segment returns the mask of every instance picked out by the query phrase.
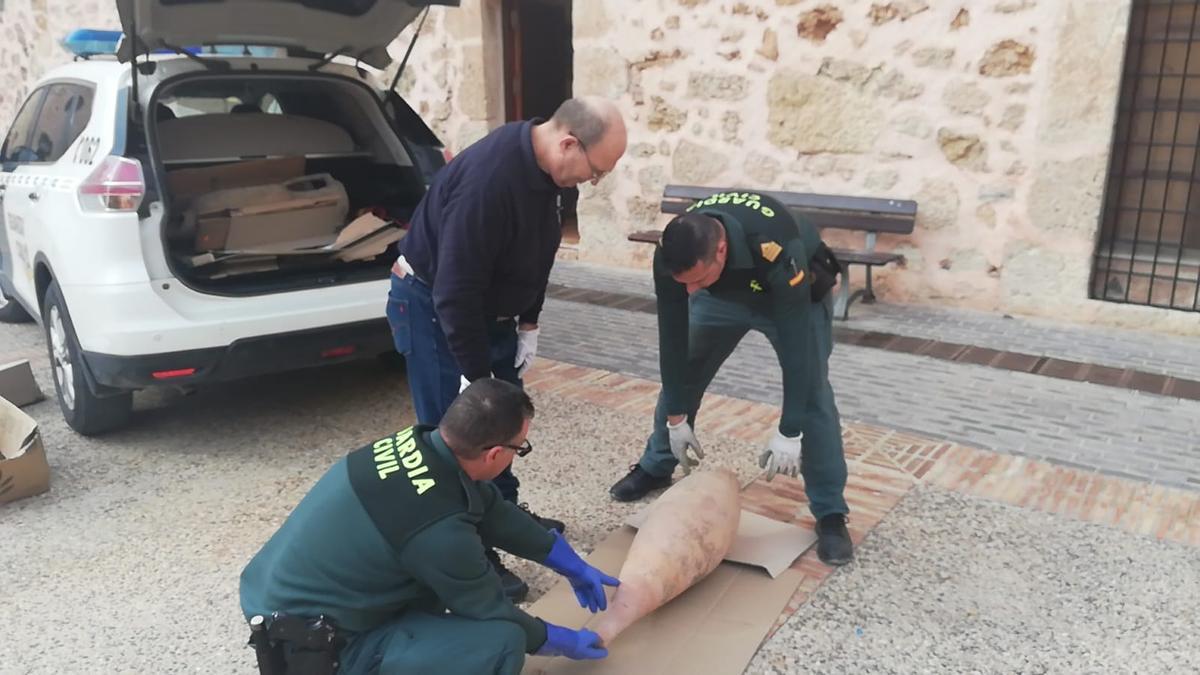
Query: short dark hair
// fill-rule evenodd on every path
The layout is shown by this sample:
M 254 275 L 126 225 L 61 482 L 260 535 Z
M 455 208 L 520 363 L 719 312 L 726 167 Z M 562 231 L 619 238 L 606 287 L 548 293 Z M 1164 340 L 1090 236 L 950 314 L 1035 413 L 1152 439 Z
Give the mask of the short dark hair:
M 535 410 L 531 399 L 519 386 L 494 378 L 483 378 L 473 382 L 456 397 L 442 418 L 439 427 L 442 436 L 455 455 L 467 459 L 477 458 L 486 449 L 511 442 L 520 432 L 525 420 L 533 418 Z
M 593 146 L 601 141 L 609 126 L 609 120 L 605 115 L 583 100 L 578 98 L 572 98 L 563 102 L 557 109 L 552 118 L 553 122 L 575 136 L 586 146 Z
M 671 274 L 676 275 L 691 269 L 700 262 L 710 263 L 714 260 L 718 243 L 721 239 L 723 228 L 720 221 L 712 217 L 696 213 L 685 213 L 671 220 L 665 228 L 661 238 L 662 260 Z

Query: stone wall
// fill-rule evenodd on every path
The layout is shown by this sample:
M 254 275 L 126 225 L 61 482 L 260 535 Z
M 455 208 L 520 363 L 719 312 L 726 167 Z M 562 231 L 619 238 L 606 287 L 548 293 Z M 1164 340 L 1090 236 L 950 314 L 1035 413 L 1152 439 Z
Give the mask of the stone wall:
M 31 89 L 34 82 L 50 68 L 70 61 L 73 56 L 58 43 L 72 30 L 78 28 L 120 29 L 115 3 L 110 0 L 0 0 L 0 121 L 5 130 Z
M 911 237 L 881 237 L 880 247 L 905 253 L 907 266 L 877 274 L 880 296 L 889 301 L 943 304 L 1195 333 L 1194 314 L 1087 301 L 1087 283 L 1099 216 L 1131 0 L 645 0 L 635 5 L 617 0 L 579 0 L 574 3 L 575 92 L 613 96 L 627 114 L 630 150 L 613 176 L 581 188 L 579 245 L 565 255 L 605 264 L 647 267 L 650 248 L 625 242 L 627 232 L 664 223 L 657 211 L 657 199 L 667 182 L 718 184 L 915 199 L 921 215 Z M 498 0 L 463 0 L 461 7 L 431 9 L 399 89 L 455 152 L 503 121 Z M 54 41 L 75 25 L 116 26 L 111 5 L 8 0 L 1 15 L 7 45 L 0 54 L 5 85 L 0 100 L 7 120 L 33 74 L 68 56 Z M 398 61 L 415 27 L 408 28 L 391 47 Z M 836 236 L 835 240 L 854 244 L 856 236 Z
M 1112 133 L 1130 0 L 647 0 L 634 12 L 617 0 L 592 0 L 574 3 L 575 91 L 616 97 L 630 125 L 630 151 L 616 173 L 596 187 L 583 186 L 580 207 L 581 242 L 569 256 L 605 264 L 646 267 L 650 248 L 625 242 L 627 232 L 664 223 L 656 199 L 667 182 L 750 185 L 795 190 L 914 199 L 920 203 L 917 230 L 911 237 L 881 237 L 880 247 L 905 253 L 907 266 L 878 273 L 880 295 L 889 301 L 943 304 L 1195 333 L 1193 314 L 1089 301 L 1087 286 Z M 446 64 L 428 62 L 437 79 L 425 79 L 407 91 L 412 99 L 437 111 L 435 123 L 453 144 L 475 138 L 482 122 L 498 124 L 500 115 L 480 119 L 483 110 L 498 110 L 499 82 L 468 71 L 460 78 L 442 76 Z M 465 0 L 462 9 L 434 11 L 456 20 L 416 50 L 470 59 L 490 41 L 483 29 L 497 12 L 495 0 Z M 831 236 L 838 241 L 853 244 L 855 236 Z

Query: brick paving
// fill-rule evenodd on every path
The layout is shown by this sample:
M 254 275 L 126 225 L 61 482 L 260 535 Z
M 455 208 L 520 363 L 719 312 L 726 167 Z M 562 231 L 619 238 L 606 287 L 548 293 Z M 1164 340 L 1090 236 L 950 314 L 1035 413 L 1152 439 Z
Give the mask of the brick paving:
M 853 421 L 844 421 L 843 430 L 849 473 L 846 496 L 851 509 L 849 528 L 858 545 L 914 487 L 922 484 L 1159 539 L 1200 548 L 1200 492 L 1170 488 L 1004 454 Z M 651 380 L 540 358 L 525 380 L 533 394 L 546 393 L 628 413 L 649 414 L 654 405 L 658 385 Z M 776 406 L 711 393 L 706 406 L 708 414 L 697 423 L 700 431 L 753 441 L 766 437 L 778 420 Z M 769 483 L 757 477 L 742 490 L 745 508 L 770 518 L 812 527 L 801 480 L 779 477 Z M 773 635 L 834 571 L 820 562 L 811 548 L 792 565 L 804 575 L 798 588 L 769 634 Z
M 1166 485 L 1200 489 L 1200 402 L 971 364 L 966 362 L 838 344 L 831 362 L 831 376 L 843 417 L 1010 454 Z M 658 377 L 656 318 L 651 314 L 587 304 L 587 293 L 598 290 L 646 297 L 654 291 L 648 273 L 567 262 L 556 263 L 552 282 L 571 288 L 579 302 L 549 299 L 544 317 L 541 353 L 548 357 L 654 380 Z M 964 311 L 955 332 L 927 333 L 919 337 L 970 340 L 985 334 L 988 322 L 1019 325 L 1033 336 L 1023 347 L 1065 358 L 1080 358 L 1065 350 L 1072 339 L 1080 345 L 1108 345 L 1107 363 L 1170 372 L 1180 350 L 1190 344 L 1200 354 L 1200 340 L 1136 334 L 1139 339 L 1105 343 L 1115 331 L 988 317 Z M 782 395 L 777 360 L 766 338 L 751 332 L 718 373 L 710 391 L 749 400 L 779 405 Z M 1123 345 L 1133 351 L 1161 348 L 1165 358 L 1118 357 Z M 946 315 L 930 310 L 911 323 L 934 326 L 933 317 Z M 1192 375 L 1200 366 L 1179 369 L 1178 373 Z M 859 326 L 882 329 L 877 323 Z M 1042 339 L 1033 327 L 1047 333 Z M 992 343 L 1004 349 L 1015 345 Z
M 1138 392 L 848 345 L 836 345 L 831 362 L 831 376 L 840 410 L 844 418 L 998 451 L 1162 484 L 1200 488 L 1200 402 Z M 550 299 L 543 314 L 540 353 L 546 357 L 654 380 L 659 376 L 656 322 L 654 315 Z M 778 405 L 782 399 L 781 378 L 774 352 L 764 337 L 751 332 L 716 376 L 710 391 L 748 400 Z
M 1200 328 L 1196 337 L 1170 336 L 1109 327 L 1069 325 L 1038 318 L 1013 317 L 965 309 L 879 303 L 871 305 L 856 304 L 851 308 L 850 321 L 838 322 L 839 326 L 862 331 L 872 331 L 1069 360 L 1123 369 L 1127 368 L 1200 381 Z M 652 280 L 648 271 L 611 268 L 570 261 L 561 261 L 555 264 L 552 281 L 566 287 L 653 296 Z

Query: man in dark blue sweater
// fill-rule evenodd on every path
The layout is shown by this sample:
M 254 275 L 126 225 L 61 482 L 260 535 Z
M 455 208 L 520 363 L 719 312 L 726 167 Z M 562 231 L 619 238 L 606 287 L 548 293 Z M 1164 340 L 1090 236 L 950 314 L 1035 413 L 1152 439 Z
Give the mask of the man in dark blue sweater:
M 503 125 L 459 154 L 439 172 L 415 211 L 409 233 L 401 240 L 386 310 L 397 350 L 406 358 L 409 383 L 419 424 L 437 425 L 453 399 L 472 381 L 491 376 L 518 384 L 536 354 L 539 317 L 550 272 L 562 237 L 561 210 L 563 192 L 585 182 L 596 183 L 614 169 L 626 149 L 626 129 L 619 110 L 610 100 L 589 97 L 566 100 L 548 121 L 537 119 Z M 525 582 L 504 568 L 494 549 L 488 552 L 510 598 L 519 602 L 529 590 Z M 504 499 L 517 504 L 519 482 L 509 469 L 493 480 Z M 548 529 L 564 530 L 560 520 L 537 518 Z

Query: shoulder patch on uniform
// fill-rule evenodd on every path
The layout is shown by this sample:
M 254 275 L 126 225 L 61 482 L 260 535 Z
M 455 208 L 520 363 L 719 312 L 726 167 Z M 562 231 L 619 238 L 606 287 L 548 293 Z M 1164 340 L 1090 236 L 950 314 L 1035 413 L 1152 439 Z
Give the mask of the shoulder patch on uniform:
M 774 241 L 770 241 L 768 242 L 762 243 L 760 247 L 763 258 L 770 262 L 774 262 L 782 251 L 782 247 Z

